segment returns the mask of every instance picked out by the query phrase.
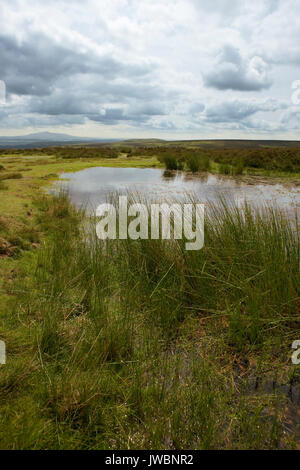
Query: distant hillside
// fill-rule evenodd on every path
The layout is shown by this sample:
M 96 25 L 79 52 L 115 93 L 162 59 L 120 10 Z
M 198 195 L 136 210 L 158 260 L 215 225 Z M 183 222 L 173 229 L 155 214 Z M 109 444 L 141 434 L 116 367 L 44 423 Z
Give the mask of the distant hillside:
M 71 136 L 67 134 L 58 133 L 44 132 L 38 132 L 40 133 L 35 133 L 19 136 L 5 137 L 7 136 L 1 137 L 0 136 L 0 141 L 7 141 L 5 140 L 12 141 L 64 141 L 85 140 L 89 140 L 91 139 Z
M 142 146 L 146 147 L 159 146 L 182 146 L 191 148 L 212 149 L 222 149 L 257 148 L 283 147 L 288 148 L 288 147 L 293 148 L 300 147 L 300 141 L 265 140 L 234 140 L 230 139 L 226 140 L 182 140 L 170 141 L 158 139 L 133 139 L 120 142 L 116 145 L 124 144 L 130 146 L 134 146 L 138 147 Z
M 132 145 L 150 145 L 163 144 L 168 143 L 168 141 L 161 139 L 157 139 L 154 138 L 150 139 L 128 139 L 124 141 L 122 141 L 123 144 Z
M 116 142 L 118 139 L 104 139 L 88 138 L 71 136 L 67 134 L 56 133 L 46 132 L 42 132 L 38 133 L 35 133 L 22 136 L 0 137 L 0 148 L 4 149 L 11 148 L 15 148 L 19 149 L 24 148 L 37 148 L 44 147 L 65 145 L 80 144 L 89 145 L 87 144 L 99 143 L 99 144 Z
M 0 149 L 17 149 L 36 148 L 56 146 L 102 146 L 106 144 L 114 146 L 142 147 L 179 146 L 190 148 L 211 149 L 211 150 L 222 149 L 257 148 L 284 147 L 300 147 L 300 141 L 266 140 L 234 140 L 230 139 L 220 140 L 182 140 L 170 141 L 152 138 L 150 139 L 109 139 L 76 137 L 65 134 L 46 132 L 42 132 L 25 135 L 26 136 L 0 137 Z

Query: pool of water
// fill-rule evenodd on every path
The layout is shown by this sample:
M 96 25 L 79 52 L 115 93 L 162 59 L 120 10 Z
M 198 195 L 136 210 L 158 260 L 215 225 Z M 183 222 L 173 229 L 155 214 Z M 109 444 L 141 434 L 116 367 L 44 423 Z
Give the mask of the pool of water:
M 239 205 L 246 200 L 251 204 L 256 205 L 275 204 L 288 211 L 300 210 L 300 186 L 293 185 L 264 183 L 254 178 L 247 181 L 243 178 L 237 178 L 208 174 L 193 176 L 180 172 L 172 173 L 157 169 L 94 167 L 73 173 L 61 174 L 61 180 L 55 186 L 65 188 L 68 192 L 73 203 L 78 206 L 83 206 L 91 212 L 100 204 L 106 201 L 111 193 L 119 192 L 125 194 L 129 192 L 139 192 L 142 197 L 153 202 L 166 202 L 171 199 L 184 200 L 190 195 L 194 195 L 200 203 L 215 203 L 221 198 L 227 198 Z

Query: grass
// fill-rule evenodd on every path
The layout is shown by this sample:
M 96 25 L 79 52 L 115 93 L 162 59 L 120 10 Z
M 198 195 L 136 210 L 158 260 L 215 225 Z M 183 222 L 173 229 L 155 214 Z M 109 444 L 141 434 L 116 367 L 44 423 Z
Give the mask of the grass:
M 194 155 L 189 155 L 186 160 L 186 164 L 188 169 L 192 172 L 195 173 L 201 171 L 209 171 L 211 168 L 211 164 L 210 159 L 208 155 L 204 155 L 200 157 L 200 158 Z
M 4 181 L 0 181 L 0 190 L 4 190 L 8 189 L 8 186 L 7 185 L 2 182 Z
M 202 172 L 208 172 L 234 176 L 243 175 L 257 175 L 267 177 L 271 176 L 276 177 L 281 177 L 285 179 L 294 178 L 298 178 L 300 174 L 300 152 L 298 148 L 291 149 L 279 148 L 263 148 L 254 150 L 241 148 L 233 150 L 229 150 L 225 148 L 218 150 L 206 150 L 182 145 L 174 148 L 168 147 L 154 147 L 137 148 L 132 151 L 130 155 L 138 154 L 148 156 L 155 154 L 160 162 L 164 165 L 167 170 L 185 170 L 193 173 Z
M 38 250 L 24 251 L 12 280 L 4 285 L 9 298 L 1 322 L 1 337 L 7 344 L 8 364 L 0 369 L 0 446 L 4 449 L 217 449 L 272 449 L 297 447 L 296 422 L 287 433 L 286 415 L 292 405 L 288 396 L 275 386 L 268 392 L 263 383 L 298 384 L 299 372 L 290 363 L 291 345 L 299 329 L 299 228 L 273 209 L 254 211 L 246 206 L 243 214 L 236 207 L 225 204 L 210 211 L 206 217 L 205 248 L 197 252 L 186 252 L 183 241 L 128 240 L 103 243 L 95 237 L 94 220 L 87 232 L 83 230 L 84 213 L 71 207 L 66 194 L 55 197 L 37 197 L 34 203 L 36 217 L 34 226 L 40 233 L 41 245 Z
M 87 221 L 84 212 L 73 209 L 65 193 L 57 197 L 43 196 L 42 188 L 56 178 L 58 173 L 78 170 L 92 166 L 161 166 L 154 156 L 122 155 L 116 158 L 96 158 L 64 159 L 49 155 L 18 156 L 8 155 L 0 157 L 6 173 L 22 173 L 22 179 L 7 179 L 0 184 L 0 339 L 6 342 L 8 355 L 7 364 L 0 367 L 0 449 L 258 449 L 299 448 L 299 404 L 292 398 L 299 388 L 299 368 L 291 364 L 291 344 L 298 336 L 300 317 L 299 289 L 299 222 L 285 217 L 275 209 L 252 210 L 246 206 L 243 214 L 234 206 L 223 203 L 206 214 L 205 248 L 198 252 L 186 252 L 183 241 L 121 241 L 103 244 L 95 236 L 94 220 Z M 219 164 L 212 162 L 216 172 Z
M 1 174 L 0 177 L 0 181 L 8 180 L 9 179 L 21 179 L 23 177 L 21 173 L 7 173 L 5 174 Z

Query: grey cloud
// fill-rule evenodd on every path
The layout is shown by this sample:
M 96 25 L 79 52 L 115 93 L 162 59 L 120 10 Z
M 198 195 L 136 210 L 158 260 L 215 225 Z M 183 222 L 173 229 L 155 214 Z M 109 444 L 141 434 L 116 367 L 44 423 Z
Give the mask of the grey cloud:
M 81 115 L 73 115 L 75 116 L 65 115 L 53 116 L 33 114 L 27 114 L 21 113 L 0 115 L 0 125 L 2 129 L 6 128 L 10 128 L 21 129 L 25 127 L 45 127 L 52 126 L 50 127 L 59 126 L 80 124 L 84 124 L 86 120 L 85 116 Z
M 287 126 L 296 130 L 299 130 L 300 126 L 299 124 L 300 120 L 300 106 L 291 106 L 291 108 L 285 111 L 282 115 L 280 121 L 281 124 L 286 128 Z
M 163 115 L 165 111 L 163 102 L 169 97 L 176 96 L 174 92 L 166 92 L 162 87 L 152 84 L 149 75 L 154 65 L 150 63 L 123 63 L 107 56 L 99 56 L 92 52 L 84 54 L 77 51 L 55 43 L 43 35 L 33 35 L 19 44 L 16 39 L 1 35 L 0 40 L 0 48 L 1 78 L 5 81 L 9 98 L 12 93 L 22 96 L 26 100 L 20 105 L 10 107 L 10 114 L 35 114 L 52 116 L 52 121 L 62 115 L 65 122 L 70 115 L 70 123 L 76 119 L 82 122 L 82 116 L 94 121 L 106 124 L 115 124 L 120 121 L 146 121 L 155 115 Z M 123 105 L 110 107 L 107 103 Z
M 149 121 L 153 116 L 163 116 L 165 113 L 161 107 L 153 105 L 136 105 L 132 104 L 128 106 L 121 108 L 116 108 L 104 107 L 100 113 L 96 114 L 88 114 L 87 116 L 90 120 L 103 123 L 110 124 L 116 123 L 122 121 L 128 121 L 136 125 L 140 123 L 145 123 Z
M 249 60 L 242 57 L 238 49 L 230 45 L 225 45 L 220 55 L 217 62 L 211 71 L 204 75 L 204 82 L 206 86 L 222 90 L 253 91 L 258 91 L 269 88 L 273 84 L 269 76 L 269 68 L 265 61 L 261 57 L 255 56 Z
M 30 34 L 29 38 L 20 43 L 15 38 L 2 35 L 0 37 L 0 47 L 1 79 L 5 81 L 8 93 L 14 93 L 20 95 L 33 95 L 42 96 L 50 94 L 56 82 L 63 77 L 73 77 L 77 74 L 95 74 L 107 80 L 112 80 L 121 77 L 133 79 L 139 79 L 150 72 L 151 66 L 147 64 L 130 64 L 122 63 L 107 55 L 100 56 L 92 52 L 82 53 L 73 48 L 57 44 L 50 38 L 42 34 Z
M 194 103 L 194 104 L 190 106 L 189 111 L 192 115 L 196 115 L 202 112 L 205 108 L 204 104 L 200 103 Z
M 205 117 L 207 121 L 212 122 L 237 122 L 242 121 L 259 112 L 273 112 L 284 109 L 288 107 L 287 103 L 269 99 L 264 101 L 258 102 L 254 100 L 232 100 L 223 102 L 207 108 L 205 113 Z
M 207 0 L 192 0 L 192 4 L 193 3 L 196 10 L 200 10 L 201 14 L 204 12 L 211 14 L 218 14 L 223 17 L 228 18 L 232 18 L 231 17 L 236 15 L 242 10 L 242 5 L 240 0 L 214 0 L 214 2 L 207 2 Z
M 23 107 L 23 112 L 32 113 L 36 113 L 40 115 L 57 116 L 84 116 L 90 120 L 108 125 L 112 125 L 122 121 L 129 121 L 135 123 L 139 121 L 145 122 L 155 116 L 161 116 L 167 113 L 163 102 L 163 94 L 161 90 L 153 90 L 152 98 L 151 102 L 144 102 L 134 96 L 134 92 L 131 96 L 121 95 L 118 102 L 117 98 L 118 94 L 114 94 L 114 99 L 110 100 L 112 93 L 111 85 L 106 89 L 105 83 L 102 83 L 101 94 L 92 87 L 82 91 L 80 87 L 66 91 L 66 88 L 54 91 L 51 95 L 44 97 L 31 97 Z M 157 102 L 157 93 L 162 100 Z M 22 111 L 19 107 L 18 112 Z

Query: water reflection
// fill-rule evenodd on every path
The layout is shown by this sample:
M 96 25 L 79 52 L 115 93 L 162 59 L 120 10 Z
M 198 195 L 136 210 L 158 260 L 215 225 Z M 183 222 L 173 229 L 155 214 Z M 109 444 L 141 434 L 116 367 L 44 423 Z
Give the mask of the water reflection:
M 228 198 L 238 204 L 246 200 L 250 203 L 257 205 L 269 204 L 274 202 L 283 208 L 289 210 L 300 207 L 300 188 L 295 186 L 288 188 L 280 184 L 260 184 L 246 183 L 240 178 L 233 178 L 205 173 L 195 176 L 181 172 L 164 171 L 159 169 L 120 168 L 94 167 L 74 173 L 68 173 L 60 176 L 69 180 L 58 183 L 68 190 L 72 201 L 79 206 L 84 206 L 91 210 L 95 209 L 98 205 L 106 200 L 108 195 L 117 191 L 121 193 L 134 192 L 138 191 L 142 196 L 152 201 L 161 201 L 173 198 L 184 200 L 189 195 L 194 195 L 202 202 L 216 202 L 221 197 Z
M 167 180 L 168 181 L 176 178 L 176 172 L 174 171 L 168 170 L 164 170 L 163 174 L 162 175 L 163 180 Z

